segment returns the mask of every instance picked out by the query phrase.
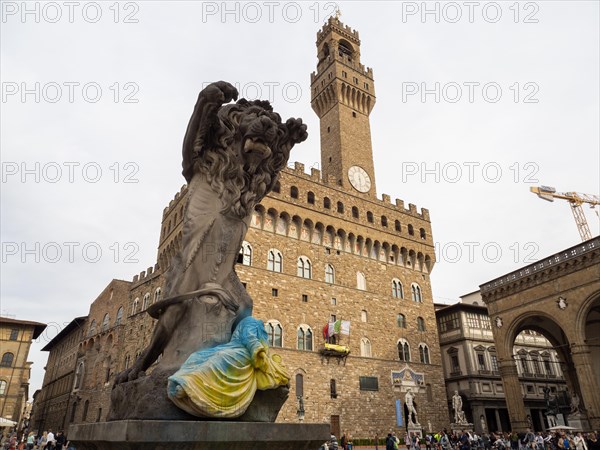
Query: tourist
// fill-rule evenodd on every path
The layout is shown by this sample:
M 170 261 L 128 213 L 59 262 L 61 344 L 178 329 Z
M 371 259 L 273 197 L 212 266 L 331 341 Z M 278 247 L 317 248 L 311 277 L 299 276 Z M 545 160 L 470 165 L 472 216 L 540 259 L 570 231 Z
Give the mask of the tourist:
M 600 450 L 600 442 L 597 438 L 597 434 L 594 432 L 588 434 L 587 439 L 587 446 L 588 450 Z
M 578 432 L 576 436 L 573 439 L 574 446 L 576 450 L 588 450 L 586 442 L 584 438 L 583 437 L 581 432 Z
M 348 440 L 345 433 L 343 433 L 341 438 L 340 440 L 340 444 L 343 450 L 348 450 Z
M 65 437 L 63 430 L 59 431 L 56 437 L 56 450 L 63 450 L 63 446 L 65 445 L 67 441 L 66 436 Z
M 38 449 L 42 450 L 43 448 L 44 450 L 47 444 L 47 434 L 49 434 L 45 431 L 44 431 L 38 440 Z
M 34 432 L 30 432 L 28 435 L 27 439 L 26 444 L 28 450 L 32 450 L 34 448 L 35 442 L 35 434 Z

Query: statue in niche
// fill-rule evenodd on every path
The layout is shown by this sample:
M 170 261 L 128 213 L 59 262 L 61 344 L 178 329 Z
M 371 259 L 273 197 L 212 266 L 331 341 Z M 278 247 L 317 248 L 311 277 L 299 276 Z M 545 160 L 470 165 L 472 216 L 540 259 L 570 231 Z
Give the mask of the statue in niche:
M 174 403 L 166 400 L 167 380 L 182 369 L 189 375 L 191 365 L 196 364 L 202 372 L 209 357 L 222 369 L 222 376 L 232 375 L 217 355 L 241 358 L 254 376 L 260 378 L 256 388 L 277 391 L 262 395 L 258 390 L 254 398 L 261 397 L 262 404 L 252 410 L 252 399 L 227 418 L 244 416 L 241 420 L 274 421 L 281 406 L 287 397 L 288 377 L 279 360 L 269 355 L 262 322 L 251 320 L 252 300 L 236 274 L 234 266 L 255 207 L 274 186 L 282 169 L 286 166 L 292 146 L 307 139 L 306 127 L 300 119 L 289 119 L 284 124 L 267 101 L 237 100 L 238 92 L 231 84 L 221 81 L 207 85 L 200 93 L 187 129 L 183 145 L 183 174 L 188 184 L 188 195 L 184 212 L 182 245 L 165 274 L 164 299 L 152 305 L 147 312 L 158 321 L 150 344 L 130 368 L 117 376 L 112 394 L 109 420 L 132 419 L 192 419 L 196 417 L 215 417 L 209 410 L 174 409 Z M 174 388 L 168 391 L 181 405 L 185 390 Z M 163 355 L 149 376 L 144 372 Z M 274 405 L 270 412 L 263 404 Z M 132 406 L 131 398 L 137 399 L 136 405 Z M 228 381 L 233 382 L 238 373 Z

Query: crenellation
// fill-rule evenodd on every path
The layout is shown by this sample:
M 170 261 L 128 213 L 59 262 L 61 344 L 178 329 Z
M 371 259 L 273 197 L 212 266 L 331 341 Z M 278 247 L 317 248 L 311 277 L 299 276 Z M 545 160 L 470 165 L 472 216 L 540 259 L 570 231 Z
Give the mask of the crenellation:
M 139 275 L 134 275 L 132 280 L 132 284 L 133 282 L 134 284 L 138 282 L 139 278 Z
M 409 209 L 410 213 L 415 214 L 413 215 L 418 215 L 417 208 L 415 204 L 409 203 Z
M 405 210 L 404 203 L 404 201 L 396 198 L 395 200 L 395 204 L 398 209 Z
M 318 182 L 321 181 L 321 172 L 319 169 L 312 167 L 311 169 L 311 173 L 310 175 L 313 180 Z
M 381 201 L 385 203 L 391 203 L 391 199 L 389 195 L 387 194 L 382 194 L 382 198 Z
M 300 174 L 300 175 L 304 175 L 305 174 L 304 170 L 305 166 L 303 163 L 296 161 L 294 163 L 294 171 Z

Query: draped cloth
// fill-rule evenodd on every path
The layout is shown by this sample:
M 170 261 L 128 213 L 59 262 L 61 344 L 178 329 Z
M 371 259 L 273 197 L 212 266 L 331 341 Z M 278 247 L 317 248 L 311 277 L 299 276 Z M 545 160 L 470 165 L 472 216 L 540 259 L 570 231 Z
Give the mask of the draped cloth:
M 271 355 L 268 350 L 267 335 L 262 322 L 250 316 L 240 321 L 233 334 L 230 342 L 192 353 L 178 371 L 168 379 L 167 395 L 180 408 L 194 416 L 221 418 L 234 418 L 243 415 L 253 399 L 256 390 L 265 390 L 287 385 L 290 379 L 286 370 L 282 365 L 280 355 Z

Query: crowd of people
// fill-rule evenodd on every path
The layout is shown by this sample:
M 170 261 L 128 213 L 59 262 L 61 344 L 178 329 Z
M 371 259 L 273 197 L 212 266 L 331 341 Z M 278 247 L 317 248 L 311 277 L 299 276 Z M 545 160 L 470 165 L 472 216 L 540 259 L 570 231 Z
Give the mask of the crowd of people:
M 3 444 L 2 449 L 7 450 L 75 450 L 75 448 L 71 446 L 66 436 L 62 430 L 54 434 L 52 430 L 49 430 L 39 434 L 32 432 L 25 434 L 19 439 L 16 432 L 11 434 Z

